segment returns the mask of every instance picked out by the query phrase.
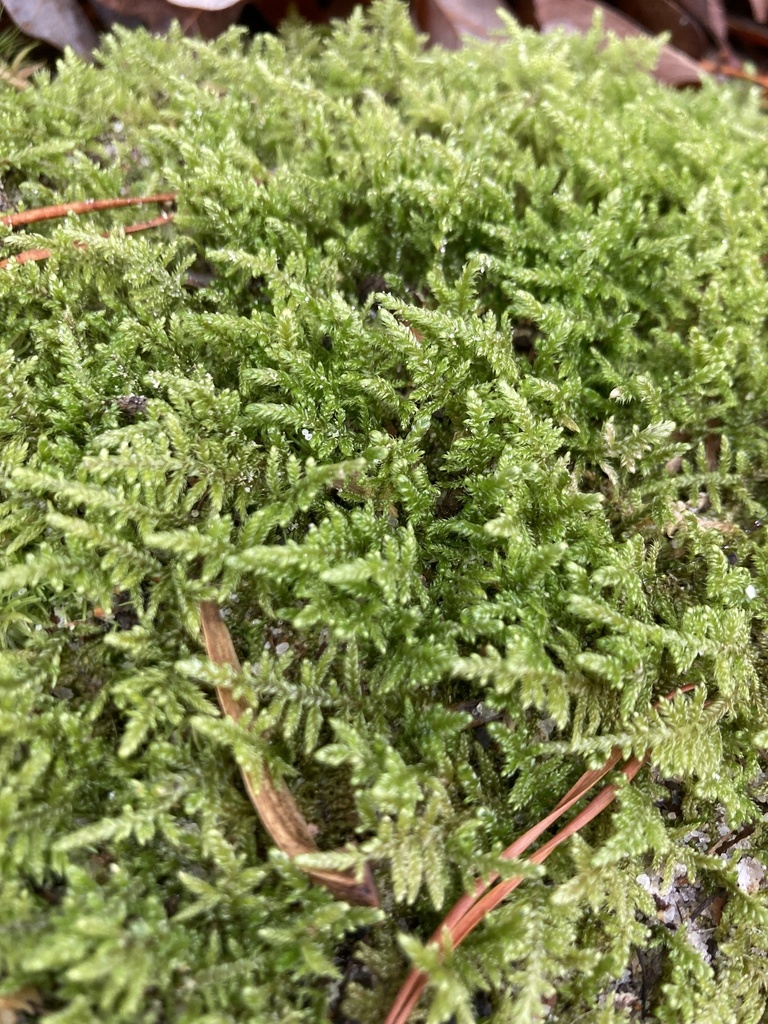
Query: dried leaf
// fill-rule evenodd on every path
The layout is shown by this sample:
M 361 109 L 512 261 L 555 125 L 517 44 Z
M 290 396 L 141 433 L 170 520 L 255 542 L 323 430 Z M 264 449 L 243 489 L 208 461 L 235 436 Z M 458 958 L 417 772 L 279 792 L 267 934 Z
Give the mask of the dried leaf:
M 209 11 L 220 11 L 235 5 L 240 0 L 167 0 L 174 6 Z
M 39 1014 L 43 1008 L 43 1003 L 39 991 L 32 987 L 27 987 L 4 996 L 0 996 L 0 1024 L 20 1024 L 22 1013 L 25 1019 L 30 1016 Z
M 291 793 L 284 784 L 275 784 L 266 770 L 262 773 L 258 789 L 247 771 L 241 768 L 241 775 L 247 792 L 265 828 L 277 846 L 290 857 L 319 852 L 313 837 L 313 830 L 302 815 Z M 335 897 L 356 905 L 379 906 L 378 896 L 370 869 L 366 867 L 366 874 L 361 882 L 357 882 L 353 872 L 323 871 L 302 868 L 314 882 L 328 888 Z M 200 613 L 206 648 L 209 658 L 216 664 L 228 665 L 237 671 L 241 668 L 229 632 L 214 601 L 201 602 Z M 237 721 L 247 709 L 246 703 L 235 699 L 228 688 L 216 687 L 217 697 L 222 713 Z
M 98 36 L 80 6 L 73 0 L 4 0 L 3 5 L 5 11 L 19 28 L 28 36 L 49 43 L 59 49 L 70 47 L 82 57 L 88 59 L 98 44 Z
M 32 76 L 45 67 L 45 62 L 25 63 L 30 47 L 17 54 L 9 64 L 0 61 L 0 79 L 18 90 L 23 91 L 29 87 Z
M 707 35 L 697 20 L 674 0 L 614 0 L 614 6 L 626 15 L 640 24 L 652 34 L 669 33 L 671 45 L 697 60 L 704 56 L 709 46 Z
M 568 32 L 585 33 L 592 29 L 595 13 L 600 10 L 604 30 L 622 38 L 649 34 L 642 26 L 596 0 L 523 0 L 517 8 L 538 25 L 542 32 L 563 29 Z M 675 47 L 667 45 L 662 49 L 654 74 L 660 80 L 668 84 L 679 86 L 701 83 L 699 65 Z
M 264 22 L 275 29 L 287 15 L 289 10 L 293 10 L 304 20 L 316 23 L 325 23 L 334 18 L 346 18 L 356 6 L 366 6 L 369 0 L 252 0 L 251 6 L 257 10 Z
M 504 24 L 498 12 L 501 0 L 437 0 L 412 0 L 411 7 L 412 16 L 420 29 L 428 34 L 432 43 L 440 45 L 448 49 L 456 49 L 461 48 L 463 37 L 487 38 L 493 32 L 504 28 Z
M 157 33 L 167 32 L 173 21 L 178 21 L 186 35 L 198 35 L 206 39 L 212 39 L 237 21 L 245 4 L 245 0 L 224 3 L 219 0 L 200 0 L 175 4 L 168 0 L 100 0 L 101 7 L 106 8 L 117 16 L 116 20 L 134 24 L 138 21 L 151 31 Z
M 677 0 L 680 6 L 700 23 L 708 31 L 721 47 L 728 48 L 728 31 L 725 7 L 723 0 Z

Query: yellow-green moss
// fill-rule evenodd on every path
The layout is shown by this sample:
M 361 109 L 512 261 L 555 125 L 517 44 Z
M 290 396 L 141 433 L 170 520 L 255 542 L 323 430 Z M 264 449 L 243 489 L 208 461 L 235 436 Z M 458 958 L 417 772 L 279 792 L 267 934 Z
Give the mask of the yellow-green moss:
M 507 41 L 450 54 L 421 48 L 399 3 L 382 2 L 327 35 L 295 25 L 282 40 L 226 35 L 212 44 L 123 33 L 107 41 L 98 67 L 69 59 L 25 93 L 0 90 L 3 193 L 14 208 L 98 196 L 178 191 L 174 224 L 131 240 L 113 233 L 137 211 L 103 213 L 7 238 L 9 253 L 45 243 L 52 258 L 2 270 L 0 281 L 0 986 L 37 988 L 54 1024 L 216 1024 L 323 1021 L 351 955 L 369 964 L 367 983 L 342 986 L 348 1013 L 374 1024 L 405 973 L 411 956 L 447 906 L 519 831 L 547 811 L 580 773 L 618 743 L 629 753 L 652 749 L 658 772 L 683 784 L 683 810 L 671 820 L 647 772 L 615 809 L 523 886 L 435 977 L 432 1019 L 473 1019 L 471 993 L 487 989 L 496 1022 L 541 1020 L 543 996 L 558 993 L 550 1020 L 624 1020 L 611 995 L 636 945 L 660 947 L 664 973 L 650 1009 L 661 1023 L 762 1020 L 768 923 L 763 894 L 741 895 L 734 866 L 691 842 L 691 830 L 754 821 L 753 853 L 765 847 L 762 808 L 751 789 L 768 735 L 763 623 L 768 607 L 768 565 L 761 528 L 768 468 L 766 124 L 755 95 L 706 83 L 699 93 L 666 91 L 643 73 L 653 49 L 511 31 Z M 235 759 L 256 767 L 263 757 L 315 806 L 324 785 L 351 787 L 327 835 L 353 843 L 375 866 L 384 912 L 338 905 L 269 845 L 238 782 Z M 711 964 L 659 921 L 637 874 L 680 864 L 728 898 Z M 248 735 L 219 718 L 197 628 L 197 604 L 204 598 L 220 600 L 245 666 L 238 684 L 260 710 L 258 732 Z M 498 720 L 473 731 L 467 703 L 481 701 Z M 689 682 L 699 690 L 654 713 L 660 695 Z

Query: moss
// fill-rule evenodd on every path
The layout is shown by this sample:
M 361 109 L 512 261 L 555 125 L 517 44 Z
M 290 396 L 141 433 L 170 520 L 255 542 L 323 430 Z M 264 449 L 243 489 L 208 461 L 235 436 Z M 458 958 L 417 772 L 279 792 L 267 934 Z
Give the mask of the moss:
M 763 529 L 768 459 L 765 119 L 755 94 L 706 82 L 700 92 L 671 93 L 646 77 L 653 47 L 509 32 L 508 40 L 451 54 L 421 48 L 399 4 L 383 2 L 325 35 L 296 24 L 280 40 L 227 34 L 213 44 L 124 33 L 106 41 L 99 68 L 68 59 L 24 93 L 0 90 L 3 189 L 28 207 L 92 196 L 178 191 L 174 224 L 143 238 L 113 232 L 136 211 L 110 211 L 7 239 L 9 252 L 46 244 L 53 255 L 0 274 L 0 543 L 1 968 L 3 989 L 37 988 L 55 1024 L 321 1021 L 329 1011 L 375 1022 L 443 909 L 610 747 L 652 752 L 656 767 L 539 877 L 530 879 L 445 965 L 433 967 L 432 1020 L 493 1008 L 494 1020 L 538 1021 L 546 998 L 560 1021 L 624 1019 L 612 996 L 636 945 L 657 951 L 662 982 L 649 998 L 659 1021 L 761 1020 L 768 922 L 763 896 L 739 892 L 735 860 L 706 854 L 690 834 L 753 821 L 752 853 L 765 846 L 757 781 L 768 730 L 764 629 L 768 576 Z M 374 863 L 385 912 L 339 905 L 269 845 L 237 780 L 236 759 L 254 769 L 264 759 L 327 826 L 328 843 L 353 842 Z M 677 863 L 728 899 L 710 962 L 663 924 L 637 876 L 650 869 L 672 876 Z M 256 734 L 219 719 L 196 616 L 201 599 L 220 601 L 245 666 L 237 684 L 260 709 Z M 661 777 L 683 788 L 681 810 L 668 817 Z M 653 712 L 658 697 L 691 682 L 698 692 Z M 491 721 L 470 729 L 479 701 Z

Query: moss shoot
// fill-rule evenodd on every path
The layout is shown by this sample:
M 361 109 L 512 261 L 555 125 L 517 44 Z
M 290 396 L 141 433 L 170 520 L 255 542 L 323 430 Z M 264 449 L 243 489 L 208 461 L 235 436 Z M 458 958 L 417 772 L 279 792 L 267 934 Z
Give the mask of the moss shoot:
M 768 746 L 768 555 L 760 522 L 768 504 L 768 202 L 765 119 L 755 92 L 706 82 L 700 91 L 671 92 L 648 77 L 654 45 L 535 35 L 511 26 L 506 40 L 453 53 L 423 49 L 399 3 L 387 0 L 326 33 L 295 24 L 280 39 L 228 33 L 212 44 L 119 31 L 91 67 L 70 57 L 22 94 L 0 84 L 1 199 L 7 211 L 95 197 L 177 192 L 174 223 L 130 239 L 119 228 L 141 218 L 128 208 L 5 234 L 6 255 L 46 245 L 51 258 L 0 270 L 0 990 L 37 989 L 51 1024 L 379 1023 L 412 961 L 432 963 L 428 1020 L 619 1023 L 638 1011 L 619 992 L 638 950 L 658 966 L 644 996 L 647 1017 L 665 1024 L 764 1021 L 768 911 L 765 894 L 740 885 L 742 856 L 766 857 L 764 747 Z M 443 964 L 421 948 L 443 913 L 516 835 L 546 814 L 587 767 L 598 765 L 615 745 L 652 761 L 614 806 L 552 857 Z M 237 764 L 284 779 L 319 832 L 320 864 L 373 864 L 382 910 L 337 903 L 269 843 L 240 784 Z M 700 949 L 685 922 L 663 920 L 641 877 L 679 878 L 681 872 L 723 910 Z M 244 667 L 235 679 L 206 661 L 197 615 L 201 600 L 219 601 Z M 219 716 L 212 689 L 226 681 L 259 710 L 251 730 Z M 751 824 L 750 850 L 716 851 L 719 834 Z M 662 695 L 691 683 L 696 688 L 654 711 Z

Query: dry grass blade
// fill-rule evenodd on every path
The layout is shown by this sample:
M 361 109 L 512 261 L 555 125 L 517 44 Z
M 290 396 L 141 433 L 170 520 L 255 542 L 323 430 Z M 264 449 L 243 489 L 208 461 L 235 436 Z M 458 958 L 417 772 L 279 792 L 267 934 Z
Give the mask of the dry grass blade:
M 241 768 L 241 775 L 250 799 L 266 830 L 279 848 L 291 857 L 319 852 L 312 835 L 312 829 L 302 815 L 292 795 L 285 785 L 275 783 L 264 769 L 258 788 L 248 772 Z M 369 867 L 361 881 L 357 880 L 352 872 L 322 871 L 302 868 L 314 882 L 329 889 L 335 897 L 356 905 L 379 906 L 378 894 Z M 215 601 L 201 602 L 200 613 L 206 648 L 209 657 L 215 664 L 228 665 L 239 672 L 240 664 L 229 633 Z M 228 688 L 216 687 L 217 698 L 223 714 L 237 721 L 248 708 L 244 703 L 235 699 Z
M 510 860 L 520 856 L 537 839 L 584 796 L 587 792 L 615 767 L 621 757 L 621 751 L 616 747 L 605 763 L 598 769 L 587 771 L 547 816 L 538 822 L 505 849 L 501 855 L 502 859 Z M 486 879 L 477 881 L 474 893 L 465 895 L 454 906 L 433 935 L 432 941 L 438 943 L 445 928 L 453 929 L 477 902 L 480 898 L 500 877 L 495 872 Z
M 37 248 L 23 251 L 11 257 L 0 260 L 0 270 L 14 264 L 22 264 L 28 262 L 40 261 L 49 258 L 51 254 L 51 250 L 47 248 Z
M 618 792 L 618 787 L 614 784 L 610 784 L 597 794 L 577 816 L 529 857 L 529 863 L 543 863 L 556 848 L 586 825 L 613 801 Z M 500 883 L 483 896 L 462 918 L 458 925 L 452 932 L 452 940 L 454 947 L 458 946 L 482 920 L 484 916 L 501 903 L 511 891 L 523 881 L 522 877 L 518 876 Z M 635 777 L 645 762 L 646 758 L 641 759 L 633 758 L 621 770 L 629 782 Z

